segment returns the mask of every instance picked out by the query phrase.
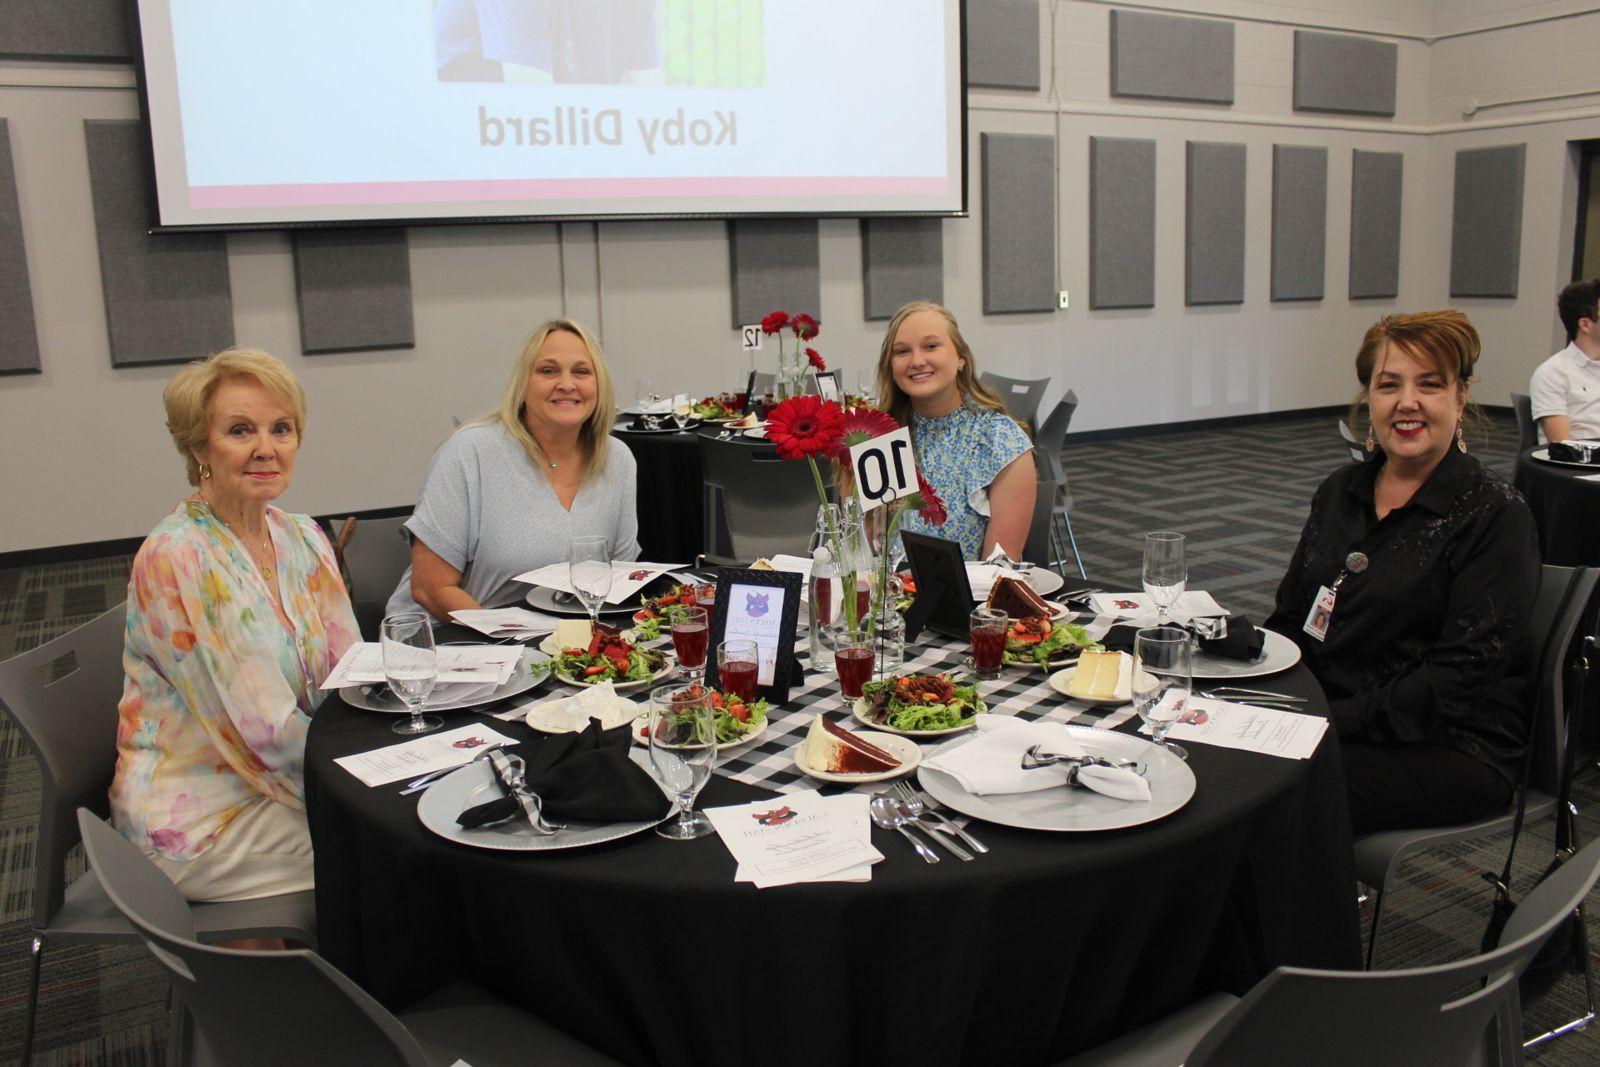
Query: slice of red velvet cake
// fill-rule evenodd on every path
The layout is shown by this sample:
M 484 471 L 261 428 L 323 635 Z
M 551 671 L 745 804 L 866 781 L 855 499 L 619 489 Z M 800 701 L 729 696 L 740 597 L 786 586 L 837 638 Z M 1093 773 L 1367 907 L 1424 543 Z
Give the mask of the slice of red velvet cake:
M 1025 582 L 1009 576 L 1000 576 L 994 583 L 987 601 L 989 607 L 1006 612 L 1013 620 L 1018 619 L 1051 616 L 1051 610 L 1042 598 Z
M 811 769 L 834 773 L 878 773 L 892 770 L 900 766 L 901 761 L 885 750 L 868 742 L 828 720 L 823 714 L 817 714 L 802 746 L 801 760 Z

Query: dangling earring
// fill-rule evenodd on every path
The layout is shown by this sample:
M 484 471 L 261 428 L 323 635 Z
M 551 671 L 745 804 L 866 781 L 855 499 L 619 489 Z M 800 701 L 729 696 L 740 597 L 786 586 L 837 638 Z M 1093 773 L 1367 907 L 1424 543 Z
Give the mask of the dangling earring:
M 1369 454 L 1373 453 L 1375 449 L 1375 443 L 1371 421 L 1369 420 L 1366 437 L 1363 443 L 1365 451 Z
M 198 469 L 199 476 L 202 481 L 211 479 L 213 471 L 210 465 L 201 462 Z
M 1461 425 L 1458 423 L 1455 434 L 1457 450 L 1464 454 L 1468 451 Z

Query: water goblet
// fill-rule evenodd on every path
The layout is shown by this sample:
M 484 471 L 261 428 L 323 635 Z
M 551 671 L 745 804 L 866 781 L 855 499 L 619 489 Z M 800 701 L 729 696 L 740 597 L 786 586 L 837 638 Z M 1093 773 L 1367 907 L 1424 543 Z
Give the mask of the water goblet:
M 599 608 L 611 591 L 612 569 L 607 540 L 602 537 L 579 537 L 569 542 L 569 582 L 578 598 L 589 614 L 592 626 L 598 624 Z
M 697 677 L 704 669 L 708 648 L 709 626 L 709 616 L 706 608 L 697 604 L 685 608 L 671 623 L 670 632 L 678 662 L 679 676 L 688 679 Z
M 657 688 L 651 692 L 647 726 L 647 739 L 649 756 L 659 782 L 675 798 L 679 813 L 679 819 L 657 826 L 657 835 L 673 840 L 689 840 L 711 833 L 713 829 L 705 815 L 693 811 L 695 799 L 710 777 L 715 766 L 717 749 L 714 714 L 703 687 L 696 685 L 670 685 Z
M 972 659 L 975 677 L 982 680 L 990 680 L 999 678 L 1009 626 L 1009 618 L 1006 612 L 984 606 L 972 611 L 969 617 L 969 633 L 972 651 Z
M 1184 534 L 1172 531 L 1157 531 L 1145 535 L 1143 562 L 1143 588 L 1156 604 L 1158 612 L 1157 626 L 1165 624 L 1172 607 L 1185 590 L 1187 579 Z
M 437 655 L 430 621 L 426 613 L 408 612 L 387 616 L 381 623 L 380 640 L 385 678 L 391 690 L 407 707 L 410 716 L 391 725 L 393 732 L 404 735 L 413 735 L 431 732 L 443 724 L 438 716 L 422 714 L 422 708 L 435 686 L 437 679 Z
M 723 641 L 717 648 L 718 685 L 724 692 L 748 702 L 756 699 L 759 679 L 759 649 L 754 641 L 745 639 Z
M 1181 627 L 1167 625 L 1138 630 L 1135 637 L 1132 694 L 1135 707 L 1140 717 L 1150 728 L 1153 741 L 1180 759 L 1187 759 L 1187 751 L 1166 739 L 1167 732 L 1185 713 L 1192 690 L 1193 637 Z

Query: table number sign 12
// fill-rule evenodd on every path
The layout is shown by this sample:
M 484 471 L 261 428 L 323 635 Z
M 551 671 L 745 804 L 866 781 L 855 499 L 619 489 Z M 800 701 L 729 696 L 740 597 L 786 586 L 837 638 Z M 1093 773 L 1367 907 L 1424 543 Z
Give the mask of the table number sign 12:
M 863 513 L 904 498 L 917 490 L 918 484 L 914 452 L 909 429 L 902 428 L 853 446 L 850 450 L 856 495 Z
M 762 349 L 763 335 L 761 325 L 759 323 L 740 326 L 740 332 L 743 351 L 758 351 Z

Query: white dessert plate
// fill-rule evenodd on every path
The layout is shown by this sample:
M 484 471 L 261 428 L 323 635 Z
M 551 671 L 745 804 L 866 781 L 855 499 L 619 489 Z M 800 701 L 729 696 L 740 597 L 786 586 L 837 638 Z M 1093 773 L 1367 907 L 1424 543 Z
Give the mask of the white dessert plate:
M 547 661 L 550 657 L 541 651 L 524 647 L 520 662 L 507 682 L 490 692 L 463 700 L 448 699 L 448 690 L 438 696 L 430 696 L 422 708 L 426 712 L 443 712 L 484 706 L 519 695 L 532 689 L 542 681 L 542 677 L 535 677 L 530 669 L 533 665 Z M 392 692 L 384 682 L 343 687 L 338 692 L 347 705 L 365 710 L 390 714 L 409 714 L 408 708 Z
M 1150 801 L 1130 802 L 1108 797 L 1090 790 L 1066 787 L 1023 793 L 977 796 L 970 793 L 952 776 L 924 764 L 916 771 L 920 785 L 937 801 L 962 814 L 1003 826 L 1062 832 L 1110 830 L 1146 824 L 1168 816 L 1188 803 L 1196 791 L 1196 778 L 1187 763 L 1149 741 L 1123 732 L 1067 725 L 1086 752 L 1108 758 L 1140 761 L 1152 792 Z M 954 739 L 928 753 L 930 757 L 968 740 Z
M 1289 669 L 1301 660 L 1301 650 L 1293 640 L 1277 632 L 1257 627 L 1264 635 L 1262 656 L 1257 661 L 1247 662 L 1209 655 L 1196 649 L 1193 666 L 1193 677 L 1199 679 L 1241 679 L 1265 676 Z
M 975 723 L 976 716 L 964 724 L 956 727 L 935 730 L 913 731 L 901 730 L 886 724 L 874 722 L 867 718 L 866 712 L 870 707 L 870 702 L 865 696 L 856 700 L 853 707 L 853 714 L 856 719 L 874 730 L 911 738 L 922 738 L 939 737 L 962 732 L 972 729 Z
M 1048 677 L 1047 681 L 1051 688 L 1070 699 L 1089 705 L 1123 705 L 1131 702 L 1133 678 L 1131 672 L 1127 687 L 1119 686 L 1111 699 L 1093 699 L 1068 693 L 1068 687 L 1078 667 L 1074 666 L 1056 672 Z M 1139 670 L 1138 674 L 1149 684 L 1154 684 L 1155 680 L 1153 675 Z
M 575 733 L 587 728 L 590 718 L 574 703 L 579 697 L 573 696 L 542 703 L 528 711 L 524 717 L 526 724 L 532 729 L 549 734 Z M 628 700 L 618 700 L 609 717 L 617 719 L 608 725 L 606 719 L 601 719 L 602 729 L 614 729 L 620 726 L 625 726 L 647 710 L 645 706 Z
M 440 837 L 471 847 L 505 851 L 555 851 L 602 843 L 629 836 L 655 826 L 673 816 L 671 812 L 661 819 L 631 822 L 599 823 L 573 819 L 558 819 L 566 827 L 551 836 L 536 835 L 526 821 L 519 818 L 491 827 L 468 830 L 459 826 L 456 820 L 473 791 L 493 781 L 488 762 L 479 761 L 467 765 L 436 782 L 421 794 L 418 804 L 418 816 L 423 825 Z M 635 750 L 629 753 L 633 761 L 649 773 L 648 756 L 641 751 Z
M 793 751 L 796 767 L 808 776 L 823 781 L 835 783 L 860 784 L 884 781 L 906 774 L 916 769 L 921 763 L 922 755 L 920 747 L 914 740 L 902 735 L 869 731 L 857 731 L 856 736 L 883 749 L 900 761 L 900 766 L 886 771 L 866 773 L 837 773 L 814 768 L 803 760 L 804 742 L 797 744 Z
M 742 436 L 762 440 L 766 440 L 766 430 L 765 425 L 762 425 L 742 430 Z

